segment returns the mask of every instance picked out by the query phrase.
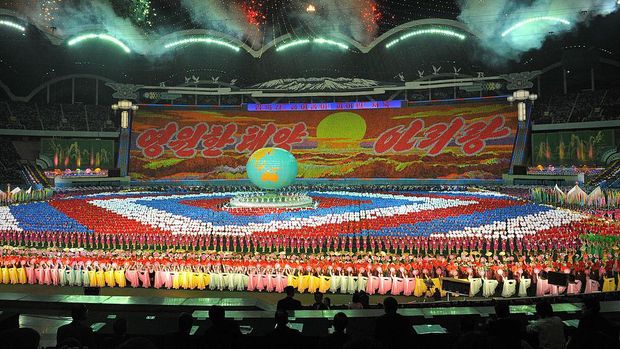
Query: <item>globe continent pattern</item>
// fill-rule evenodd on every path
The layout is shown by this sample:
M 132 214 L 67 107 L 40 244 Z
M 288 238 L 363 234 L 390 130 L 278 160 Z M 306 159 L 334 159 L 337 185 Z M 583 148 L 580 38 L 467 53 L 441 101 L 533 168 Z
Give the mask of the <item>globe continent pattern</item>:
M 251 182 L 258 187 L 264 190 L 276 190 L 281 189 L 293 183 L 297 175 L 298 169 L 297 161 L 291 153 L 283 149 L 270 147 L 271 148 L 262 148 L 254 152 L 250 157 L 247 163 L 246 168 L 248 176 Z

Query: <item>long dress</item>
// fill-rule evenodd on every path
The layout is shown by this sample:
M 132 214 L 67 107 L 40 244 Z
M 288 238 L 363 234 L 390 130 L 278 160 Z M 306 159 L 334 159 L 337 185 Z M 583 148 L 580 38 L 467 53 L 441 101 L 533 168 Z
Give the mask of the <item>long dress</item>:
M 392 277 L 392 284 L 390 292 L 393 295 L 400 295 L 404 290 L 404 279 L 400 277 Z
M 123 288 L 126 286 L 126 282 L 125 271 L 124 269 L 114 270 L 114 279 L 119 288 Z
M 614 292 L 616 291 L 615 282 L 615 278 L 611 277 L 611 278 L 604 277 L 606 278 L 603 278 L 603 283 L 602 292 Z
M 17 268 L 18 283 L 22 284 L 26 284 L 28 281 L 27 275 L 24 267 L 21 267 Z
M 569 283 L 568 287 L 567 294 L 573 295 L 578 294 L 581 292 L 581 288 L 582 284 L 581 280 L 575 280 L 575 282 L 573 282 Z
M 531 279 L 522 277 L 520 279 L 518 291 L 518 296 L 521 297 L 526 297 L 527 295 L 527 290 L 531 285 Z
M 28 284 L 35 284 L 36 282 L 36 275 L 34 267 L 30 266 L 26 266 L 28 267 L 25 267 L 27 280 L 28 280 Z
M 340 288 L 341 282 L 341 276 L 336 274 L 335 274 L 331 276 L 330 289 L 328 290 L 332 293 L 337 293 Z
M 470 283 L 470 297 L 474 297 L 475 296 L 479 293 L 483 283 L 481 278 L 471 278 L 469 279 Z
M 407 296 L 411 296 L 413 294 L 415 287 L 415 278 L 405 277 L 403 280 L 403 295 Z
M 502 297 L 507 298 L 512 297 L 516 292 L 516 280 L 505 280 L 503 284 L 502 295 Z

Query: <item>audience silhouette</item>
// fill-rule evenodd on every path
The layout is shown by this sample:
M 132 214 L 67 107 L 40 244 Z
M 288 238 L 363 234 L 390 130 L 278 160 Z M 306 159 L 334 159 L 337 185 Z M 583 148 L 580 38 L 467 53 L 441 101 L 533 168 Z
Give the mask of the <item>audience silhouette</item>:
M 284 290 L 286 294 L 286 297 L 278 301 L 277 305 L 277 309 L 286 311 L 297 310 L 301 309 L 302 305 L 300 301 L 293 298 L 295 294 L 295 288 L 291 286 L 286 286 Z
M 68 324 L 59 327 L 57 331 L 57 343 L 77 342 L 81 346 L 93 347 L 94 342 L 93 339 L 93 331 L 87 323 L 87 318 L 88 310 L 84 304 L 74 305 L 71 312 L 72 321 Z
M 375 339 L 382 344 L 387 349 L 401 347 L 401 344 L 409 342 L 415 334 L 412 327 L 409 319 L 397 313 L 398 307 L 398 303 L 396 299 L 392 297 L 388 297 L 384 299 L 383 305 L 385 314 L 380 317 L 376 320 L 375 333 Z

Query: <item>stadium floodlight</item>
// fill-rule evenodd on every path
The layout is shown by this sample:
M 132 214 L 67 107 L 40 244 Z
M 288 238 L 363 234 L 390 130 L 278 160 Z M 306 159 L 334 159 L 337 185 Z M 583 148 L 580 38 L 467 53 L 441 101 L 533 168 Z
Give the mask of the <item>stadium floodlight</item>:
M 86 34 L 80 35 L 68 41 L 68 45 L 73 46 L 85 41 L 89 40 L 96 39 L 107 41 L 112 43 L 124 50 L 127 54 L 131 52 L 130 48 L 118 39 L 108 34 L 103 33 L 99 34 L 93 33 Z
M 310 43 L 311 41 L 308 39 L 299 39 L 301 40 L 297 40 L 289 42 L 283 45 L 276 48 L 276 51 L 282 51 L 287 49 L 287 48 L 301 45 Z
M 179 40 L 169 43 L 164 46 L 167 49 L 173 48 L 179 46 L 190 44 L 199 43 L 213 44 L 221 46 L 226 47 L 233 50 L 239 52 L 240 48 L 227 42 L 209 37 L 190 37 L 192 38 L 187 38 Z
M 386 44 L 386 48 L 390 48 L 399 42 L 407 39 L 411 37 L 419 36 L 424 35 L 437 35 L 454 38 L 458 39 L 462 41 L 466 39 L 466 35 L 452 30 L 447 29 L 435 28 L 429 28 L 427 29 L 423 29 L 412 31 L 402 35 L 398 38 L 391 41 Z
M 313 41 L 313 43 L 323 44 L 327 45 L 336 46 L 342 49 L 348 49 L 349 47 L 345 44 L 331 40 L 322 38 L 315 38 Z
M 512 26 L 502 33 L 501 36 L 504 37 L 516 30 L 531 23 L 538 22 L 547 22 L 560 23 L 568 26 L 572 23 L 567 20 L 557 17 L 545 16 L 540 17 L 535 17 L 524 20 L 517 23 Z
M 0 25 L 16 29 L 22 32 L 25 32 L 26 28 L 23 26 L 14 22 L 5 20 L 0 20 Z

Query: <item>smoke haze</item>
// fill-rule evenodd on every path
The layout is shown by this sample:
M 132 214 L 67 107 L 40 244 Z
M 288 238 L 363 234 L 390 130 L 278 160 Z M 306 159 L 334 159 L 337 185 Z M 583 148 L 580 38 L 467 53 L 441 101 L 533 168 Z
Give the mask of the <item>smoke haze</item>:
M 459 0 L 461 11 L 458 19 L 470 27 L 473 32 L 479 35 L 481 44 L 486 48 L 501 57 L 509 59 L 518 59 L 521 53 L 541 47 L 547 37 L 558 33 L 570 31 L 578 24 L 586 22 L 596 16 L 610 14 L 617 9 L 616 0 L 509 0 Z M 544 16 L 557 17 L 569 21 L 571 25 L 549 22 L 542 22 L 530 23 L 511 32 L 504 37 L 500 35 L 518 22 L 531 18 Z

